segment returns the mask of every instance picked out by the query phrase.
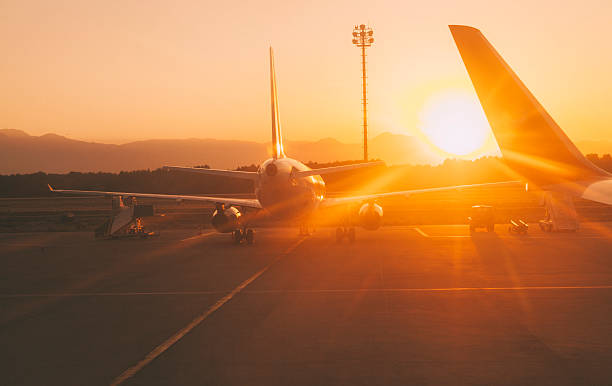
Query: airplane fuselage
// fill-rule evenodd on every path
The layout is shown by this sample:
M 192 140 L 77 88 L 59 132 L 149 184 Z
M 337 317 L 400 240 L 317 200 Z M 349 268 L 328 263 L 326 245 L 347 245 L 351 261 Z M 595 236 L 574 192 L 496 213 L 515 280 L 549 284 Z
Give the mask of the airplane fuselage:
M 300 218 L 305 217 L 315 211 L 325 196 L 325 184 L 321 176 L 317 175 L 305 177 L 295 177 L 293 171 L 306 171 L 311 169 L 297 160 L 289 158 L 272 159 L 265 160 L 258 170 L 258 178 L 255 184 L 255 194 L 262 207 L 272 216 L 278 218 Z

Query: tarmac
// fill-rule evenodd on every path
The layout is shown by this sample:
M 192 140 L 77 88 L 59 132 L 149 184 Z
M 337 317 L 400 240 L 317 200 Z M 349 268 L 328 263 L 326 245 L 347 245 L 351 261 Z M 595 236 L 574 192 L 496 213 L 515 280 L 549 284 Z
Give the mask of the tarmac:
M 584 223 L 577 233 L 544 234 L 533 223 L 527 236 L 509 234 L 506 226 L 498 225 L 495 234 L 480 233 L 470 236 L 466 225 L 387 226 L 373 232 L 358 229 L 356 243 L 335 242 L 333 228 L 323 228 L 304 238 L 293 228 L 266 228 L 257 230 L 255 245 L 234 245 L 229 235 L 188 230 L 163 231 L 159 237 L 145 240 L 94 240 L 91 232 L 0 233 L 0 376 L 2 385 L 107 385 L 289 385 L 337 384 L 348 385 L 439 384 L 609 384 L 612 363 L 612 223 Z

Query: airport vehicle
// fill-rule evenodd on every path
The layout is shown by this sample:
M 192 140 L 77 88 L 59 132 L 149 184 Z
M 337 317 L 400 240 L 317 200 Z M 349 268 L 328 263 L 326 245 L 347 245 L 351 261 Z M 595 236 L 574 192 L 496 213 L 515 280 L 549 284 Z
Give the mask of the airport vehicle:
M 544 205 L 550 216 L 551 230 L 575 231 L 579 228 L 573 201 L 577 197 L 612 205 L 612 174 L 601 169 L 586 159 L 546 111 L 480 31 L 472 27 L 459 25 L 450 25 L 450 29 L 460 54 L 507 165 L 523 177 L 527 189 L 530 185 L 537 186 L 545 191 Z
M 97 191 L 53 189 L 50 185 L 52 192 L 85 195 L 94 195 L 182 200 L 204 201 L 213 203 L 217 206 L 212 216 L 211 223 L 216 230 L 223 233 L 231 233 L 235 242 L 240 243 L 245 240 L 249 245 L 254 239 L 254 232 L 249 226 L 249 217 L 244 215 L 246 211 L 251 210 L 277 218 L 289 218 L 299 220 L 301 233 L 308 233 L 308 224 L 313 213 L 319 209 L 341 205 L 345 206 L 357 204 L 357 225 L 367 230 L 374 230 L 381 226 L 382 208 L 374 200 L 390 196 L 407 196 L 417 193 L 459 189 L 471 187 L 512 184 L 517 181 L 432 188 L 355 196 L 330 198 L 325 196 L 325 185 L 322 175 L 360 168 L 382 165 L 382 162 L 370 162 L 341 166 L 322 168 L 313 170 L 302 163 L 285 155 L 280 122 L 273 51 L 270 47 L 271 114 L 272 128 L 272 157 L 262 163 L 256 172 L 211 169 L 171 166 L 164 167 L 168 170 L 251 180 L 255 183 L 255 199 L 220 197 Z M 346 236 L 349 241 L 354 241 L 355 237 L 354 223 L 344 223 L 336 232 L 339 241 Z
M 528 224 L 521 220 L 520 219 L 516 220 L 510 219 L 509 233 L 514 233 L 526 235 L 528 231 Z
M 470 214 L 468 218 L 470 233 L 474 233 L 478 228 L 486 228 L 487 232 L 493 232 L 495 224 L 495 215 L 493 206 L 483 205 L 475 205 L 471 207 Z

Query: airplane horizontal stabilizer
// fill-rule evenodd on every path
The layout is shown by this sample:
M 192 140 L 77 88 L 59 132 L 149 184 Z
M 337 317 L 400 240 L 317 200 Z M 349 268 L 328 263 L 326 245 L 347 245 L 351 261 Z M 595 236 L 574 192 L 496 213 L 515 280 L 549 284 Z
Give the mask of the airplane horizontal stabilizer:
M 320 175 L 340 172 L 362 168 L 365 168 L 377 166 L 383 166 L 386 164 L 382 161 L 377 161 L 373 162 L 370 162 L 355 164 L 315 169 L 303 171 L 294 170 L 293 175 L 295 177 L 306 177 L 314 175 Z
M 258 176 L 257 172 L 238 171 L 228 170 L 215 169 L 201 168 L 183 167 L 173 166 L 164 166 L 163 168 L 164 170 L 173 171 L 190 172 L 203 174 L 210 175 L 252 180 L 257 180 Z

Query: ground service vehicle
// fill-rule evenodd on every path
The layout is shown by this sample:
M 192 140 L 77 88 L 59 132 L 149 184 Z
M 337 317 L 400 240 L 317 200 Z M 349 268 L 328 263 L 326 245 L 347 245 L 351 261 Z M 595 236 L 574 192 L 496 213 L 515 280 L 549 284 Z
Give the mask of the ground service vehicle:
M 509 229 L 508 229 L 510 233 L 525 234 L 527 234 L 528 230 L 528 224 L 524 222 L 525 221 L 519 219 L 517 220 L 512 220 L 511 218 Z
M 468 219 L 471 234 L 478 228 L 486 228 L 488 232 L 494 232 L 494 209 L 492 206 L 484 205 L 476 205 L 471 207 L 470 215 Z

